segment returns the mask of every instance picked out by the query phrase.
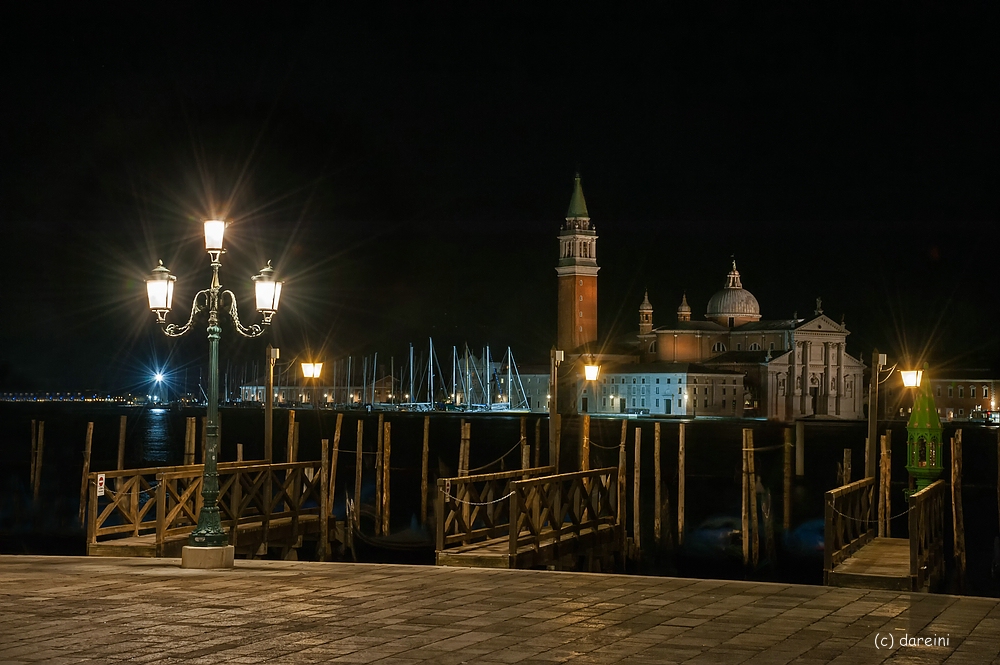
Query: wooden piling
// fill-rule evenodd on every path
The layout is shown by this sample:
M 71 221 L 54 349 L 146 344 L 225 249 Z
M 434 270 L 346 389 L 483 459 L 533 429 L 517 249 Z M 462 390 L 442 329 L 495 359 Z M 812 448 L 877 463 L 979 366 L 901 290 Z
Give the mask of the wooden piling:
M 951 441 L 951 453 L 952 457 L 951 480 L 953 524 L 953 551 L 958 579 L 959 593 L 965 593 L 966 556 L 963 507 L 962 500 L 962 430 L 958 429 Z
M 93 422 L 88 422 L 85 438 L 85 445 L 83 457 L 83 463 L 79 511 L 78 520 L 81 525 L 84 525 L 89 494 L 89 475 L 92 447 L 92 439 L 94 424 Z
M 685 496 L 686 490 L 686 470 L 685 466 L 686 460 L 686 432 L 685 423 L 680 423 L 679 428 L 678 471 L 678 545 L 682 545 L 684 536 L 686 500 Z
M 291 451 L 291 458 L 289 461 L 298 463 L 300 423 L 295 421 L 294 426 Z
M 34 419 L 31 420 L 31 443 L 30 462 L 29 483 L 33 488 L 35 481 L 37 457 L 37 421 Z
M 621 531 L 621 541 L 620 546 L 623 557 L 627 554 L 625 549 L 626 515 L 626 468 L 627 464 L 626 441 L 627 432 L 626 427 L 626 421 L 623 420 L 619 450 L 617 479 L 618 487 L 616 513 L 616 522 Z
M 580 457 L 580 471 L 586 471 L 590 470 L 590 414 L 584 414 L 582 418 Z
M 375 523 L 375 533 L 381 535 L 382 531 L 383 484 L 384 478 L 383 468 L 384 464 L 384 414 L 379 413 L 377 423 L 377 438 L 375 468 L 376 480 Z
M 38 422 L 37 439 L 36 462 L 35 464 L 33 483 L 33 496 L 34 506 L 38 505 L 40 494 L 40 486 L 42 473 L 42 469 L 44 457 L 44 421 Z
M 752 535 L 752 564 L 756 568 L 759 562 L 759 531 L 757 501 L 757 477 L 755 471 L 755 457 L 754 450 L 753 433 L 752 429 L 747 429 L 747 449 L 749 477 L 750 501 L 750 523 Z
M 236 461 L 241 463 L 244 459 L 243 450 L 243 443 L 237 443 L 237 450 Z
M 288 424 L 286 442 L 286 462 L 293 462 L 293 451 L 292 451 L 294 439 L 295 423 L 295 410 L 291 409 L 288 412 Z
M 661 485 L 662 481 L 661 460 L 661 447 L 660 422 L 654 423 L 654 536 L 654 545 L 657 551 L 661 550 L 662 542 L 662 492 Z
M 320 561 L 326 561 L 328 557 L 329 543 L 329 531 L 330 495 L 328 489 L 328 468 L 329 462 L 327 449 L 329 440 L 324 438 L 321 442 L 320 460 L 321 464 L 320 471 L 320 487 L 321 487 L 319 524 L 320 528 L 320 536 L 317 548 L 317 556 Z
M 124 470 L 124 463 L 125 447 L 127 427 L 127 416 L 120 416 L 119 427 L 119 432 L 117 454 L 117 470 Z
M 520 462 L 522 470 L 530 467 L 530 447 L 527 440 L 527 428 L 526 417 L 521 416 L 520 421 Z
M 888 479 L 887 466 L 887 446 L 886 435 L 880 436 L 880 454 L 877 515 L 878 524 L 877 529 L 877 537 L 886 537 L 886 531 L 888 527 L 889 518 L 886 487 Z
M 358 527 L 360 523 L 361 497 L 363 458 L 363 429 L 364 421 L 360 417 L 357 422 L 356 449 L 356 460 L 354 490 L 354 508 L 352 512 L 354 528 Z
M 749 492 L 749 465 L 747 451 L 747 439 L 748 429 L 742 429 L 742 475 L 741 528 L 742 553 L 744 565 L 749 565 L 750 561 L 750 524 L 748 500 Z
M 195 450 L 196 428 L 196 417 L 187 417 L 185 424 L 185 439 L 183 465 L 191 465 L 195 464 Z
M 536 417 L 535 428 L 535 437 L 534 460 L 534 467 L 540 467 L 540 455 L 542 446 L 541 441 L 541 419 Z M 998 494 L 998 505 L 1000 505 L 1000 494 Z
M 469 475 L 469 465 L 471 430 L 471 424 L 462 419 L 461 424 L 461 435 L 459 455 L 459 465 L 458 476 L 463 477 Z
M 391 423 L 385 421 L 383 443 L 384 448 L 383 457 L 382 506 L 381 510 L 382 524 L 381 533 L 386 536 L 390 534 L 390 524 L 391 486 L 390 482 L 391 468 Z
M 338 464 L 343 417 L 343 413 L 338 413 L 335 428 L 332 453 L 330 458 L 329 469 L 328 511 L 327 515 L 331 515 L 333 511 L 333 505 L 335 502 L 336 496 L 335 492 L 336 488 L 336 476 Z
M 786 533 L 790 530 L 791 522 L 791 491 L 792 469 L 793 435 L 792 428 L 784 428 L 784 460 L 783 483 L 783 529 Z
M 637 559 L 640 551 L 640 471 L 641 449 L 641 427 L 635 427 L 635 449 L 634 472 L 633 495 L 633 542 Z
M 884 494 L 886 511 L 885 524 L 885 537 L 891 537 L 891 479 L 892 475 L 891 452 L 891 437 L 892 433 L 891 429 L 887 429 L 884 436 L 885 456 L 885 467 L 882 476 L 882 486 Z
M 428 485 L 429 447 L 429 432 L 430 416 L 425 415 L 423 422 L 423 433 L 421 463 L 421 504 L 420 521 L 421 525 L 426 525 L 427 520 Z
M 851 461 L 851 449 L 846 447 L 843 451 L 842 474 L 842 485 L 850 484 L 852 475 Z

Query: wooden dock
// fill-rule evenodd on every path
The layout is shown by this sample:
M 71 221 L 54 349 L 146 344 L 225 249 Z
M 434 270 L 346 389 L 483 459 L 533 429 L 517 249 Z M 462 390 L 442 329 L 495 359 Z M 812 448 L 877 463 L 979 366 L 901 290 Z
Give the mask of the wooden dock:
M 491 568 L 532 568 L 545 567 L 594 569 L 601 567 L 609 568 L 615 555 L 621 551 L 623 530 L 620 514 L 624 498 L 616 467 L 553 475 L 551 466 L 514 471 L 443 479 L 438 480 L 436 561 L 438 565 Z
M 824 579 L 827 585 L 834 586 L 905 591 L 931 591 L 937 586 L 944 572 L 944 508 L 946 485 L 940 480 L 908 497 L 909 538 L 875 537 L 875 504 L 872 499 L 875 482 L 873 478 L 867 478 L 826 492 L 826 511 Z
M 220 491 L 219 508 L 223 526 L 238 555 L 252 557 L 270 546 L 290 550 L 300 546 L 304 539 L 315 539 L 321 544 L 321 556 L 325 555 L 330 540 L 342 540 L 343 525 L 330 517 L 328 487 L 320 480 L 326 476 L 321 462 L 270 464 L 263 462 L 226 462 L 218 465 Z M 87 529 L 87 554 L 95 556 L 178 557 L 196 525 L 202 502 L 201 495 L 203 464 L 105 472 L 104 493 L 98 497 L 97 473 L 90 474 Z

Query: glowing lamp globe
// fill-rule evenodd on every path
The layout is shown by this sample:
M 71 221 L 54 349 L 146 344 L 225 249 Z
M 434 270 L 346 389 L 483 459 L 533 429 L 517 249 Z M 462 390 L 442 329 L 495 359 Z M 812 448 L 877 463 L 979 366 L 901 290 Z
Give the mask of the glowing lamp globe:
M 323 363 L 312 363 L 302 362 L 301 366 L 304 378 L 311 379 L 316 379 L 320 377 Z
M 162 322 L 172 306 L 172 298 L 174 286 L 176 279 L 163 264 L 161 259 L 158 265 L 152 272 L 150 278 L 146 280 L 148 302 L 150 310 L 157 314 L 158 319 Z
M 903 383 L 905 387 L 909 387 L 911 388 L 920 386 L 923 372 L 922 370 L 901 370 L 900 372 Z
M 277 310 L 280 297 L 282 282 L 274 281 L 274 271 L 269 260 L 267 264 L 258 275 L 252 276 L 255 286 L 256 308 L 263 314 L 265 324 L 270 323 L 270 319 Z
M 220 252 L 223 248 L 223 241 L 226 224 L 226 221 L 216 220 L 206 220 L 204 223 L 204 230 L 206 250 L 210 252 Z
M 585 378 L 588 381 L 593 381 L 597 379 L 599 375 L 600 366 L 595 364 L 589 364 L 584 366 Z

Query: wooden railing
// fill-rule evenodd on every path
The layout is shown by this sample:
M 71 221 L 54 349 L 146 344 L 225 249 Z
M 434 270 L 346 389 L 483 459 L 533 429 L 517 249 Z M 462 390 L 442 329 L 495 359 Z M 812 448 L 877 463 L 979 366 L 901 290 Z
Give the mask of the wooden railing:
M 909 496 L 908 501 L 909 514 L 910 572 L 914 585 L 914 589 L 921 589 L 928 583 L 940 578 L 944 571 L 944 518 L 947 484 L 942 480 L 938 480 L 927 487 Z
M 874 478 L 869 477 L 829 491 L 825 495 L 825 518 L 824 569 L 827 574 L 836 566 L 875 537 L 875 504 L 873 500 L 875 482 Z
M 506 556 L 515 557 L 520 553 L 535 552 L 564 540 L 589 534 L 596 535 L 603 525 L 616 526 L 619 522 L 619 508 L 622 504 L 617 467 L 613 467 L 554 475 L 552 466 L 531 469 L 438 480 L 437 551 L 442 552 L 449 548 L 494 539 L 506 539 Z
M 201 498 L 203 465 L 190 465 L 105 472 L 105 492 L 103 497 L 97 497 L 97 473 L 90 473 L 89 518 L 87 522 L 87 539 L 90 544 L 112 536 L 155 534 L 157 554 L 162 554 L 164 542 L 184 536 L 194 529 L 202 503 Z M 231 544 L 238 543 L 240 525 L 259 523 L 266 533 L 270 523 L 279 519 L 290 520 L 293 534 L 297 533 L 301 516 L 321 513 L 321 506 L 328 506 L 320 462 L 269 464 L 262 462 L 225 462 L 218 465 L 220 492 L 218 500 L 222 526 L 228 530 Z
M 522 548 L 538 549 L 547 544 L 571 536 L 579 536 L 586 531 L 597 531 L 602 524 L 615 525 L 618 521 L 618 507 L 623 498 L 619 496 L 618 467 L 605 468 L 532 478 L 511 483 L 513 494 L 510 499 L 509 554 L 513 556 Z
M 513 483 L 523 479 L 552 474 L 555 467 L 547 466 L 513 471 L 439 479 L 436 515 L 437 526 L 436 546 L 439 551 L 457 544 L 466 544 L 507 535 L 509 531 L 511 502 L 505 499 L 512 498 Z

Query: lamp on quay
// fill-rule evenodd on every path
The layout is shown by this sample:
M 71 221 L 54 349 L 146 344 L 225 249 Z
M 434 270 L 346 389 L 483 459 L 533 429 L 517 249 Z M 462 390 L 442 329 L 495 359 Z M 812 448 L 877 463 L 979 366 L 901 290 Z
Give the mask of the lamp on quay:
M 182 568 L 212 568 L 233 567 L 233 548 L 221 523 L 218 503 L 219 487 L 217 466 L 219 445 L 218 404 L 218 346 L 221 330 L 219 323 L 220 306 L 230 316 L 238 333 L 245 337 L 252 338 L 261 336 L 277 309 L 282 283 L 274 280 L 274 271 L 269 262 L 252 280 L 255 285 L 257 310 L 263 315 L 263 323 L 243 326 L 239 319 L 237 300 L 232 291 L 222 289 L 219 276 L 226 221 L 208 219 L 204 224 L 205 246 L 209 255 L 212 274 L 210 288 L 197 292 L 193 299 L 189 319 L 184 325 L 166 324 L 166 316 L 172 308 L 172 297 L 176 279 L 161 261 L 146 281 L 149 309 L 155 313 L 162 330 L 168 337 L 179 337 L 191 331 L 198 313 L 208 310 L 209 367 L 206 418 L 205 464 L 202 481 L 203 504 L 198 516 L 198 523 L 182 553 Z
M 320 378 L 323 365 L 322 361 L 318 363 L 308 362 L 302 362 L 301 367 L 304 380 L 312 380 L 313 387 L 310 392 L 310 404 L 315 406 L 316 381 Z

